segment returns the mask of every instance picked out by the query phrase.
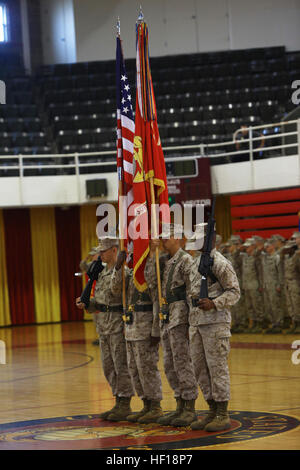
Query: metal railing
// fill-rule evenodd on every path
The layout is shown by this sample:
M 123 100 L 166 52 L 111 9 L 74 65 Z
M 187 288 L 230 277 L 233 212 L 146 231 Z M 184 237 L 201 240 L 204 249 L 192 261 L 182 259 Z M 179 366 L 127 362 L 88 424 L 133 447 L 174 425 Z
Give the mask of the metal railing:
M 294 154 L 300 156 L 300 119 L 295 120 L 283 121 L 257 126 L 241 127 L 234 132 L 232 140 L 219 143 L 199 144 L 163 147 L 163 149 L 166 160 L 177 155 L 184 156 L 208 156 L 211 160 L 212 165 L 219 163 L 233 163 L 237 161 L 250 161 L 250 163 L 259 158 L 267 158 Z M 69 170 L 74 169 L 72 174 L 81 175 L 80 169 L 86 168 L 90 168 L 89 173 L 99 173 L 99 168 L 108 166 L 112 169 L 111 173 L 115 171 L 116 161 L 112 160 L 103 161 L 104 156 L 116 156 L 116 150 L 107 151 L 74 153 L 29 155 L 25 154 L 13 155 L 0 155 L 0 176 L 5 177 L 4 170 L 17 170 L 19 177 L 27 176 L 24 170 L 46 170 L 53 169 L 58 170 L 57 174 L 64 174 L 63 170 Z M 293 138 L 295 142 L 274 145 L 274 139 L 282 139 L 284 138 Z M 247 148 L 241 149 L 237 148 L 237 144 L 241 143 L 248 144 Z M 295 130 L 283 132 L 287 126 L 294 126 Z M 264 142 L 264 146 L 256 147 L 256 142 L 262 141 L 262 137 Z M 244 131 L 246 136 L 241 141 L 237 137 Z M 79 161 L 82 159 L 95 158 L 94 161 L 85 162 Z M 254 135 L 258 130 L 261 135 L 254 138 Z M 72 160 L 64 163 L 63 159 Z M 265 145 L 268 141 L 272 145 Z M 231 150 L 233 146 L 236 150 Z M 291 154 L 290 149 L 294 149 Z M 18 162 L 13 165 L 13 161 Z M 6 163 L 1 164 L 2 160 Z M 96 165 L 97 169 L 93 169 Z

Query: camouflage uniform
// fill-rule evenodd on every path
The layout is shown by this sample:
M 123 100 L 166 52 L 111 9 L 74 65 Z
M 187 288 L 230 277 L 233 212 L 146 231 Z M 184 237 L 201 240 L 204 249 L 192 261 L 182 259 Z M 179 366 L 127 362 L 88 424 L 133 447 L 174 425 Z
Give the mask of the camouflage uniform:
M 258 298 L 261 303 L 262 315 L 261 327 L 264 327 L 268 325 L 270 318 L 266 309 L 267 305 L 265 304 L 264 285 L 263 275 L 262 256 L 264 244 L 264 240 L 262 237 L 254 235 L 252 238 L 256 243 L 256 248 L 254 254 L 256 261 L 256 268 L 258 276 Z M 258 324 L 260 324 L 260 320 L 258 320 Z M 257 246 L 258 243 L 261 246 Z
M 94 296 L 90 301 L 87 311 L 95 314 L 96 329 L 99 336 L 99 340 L 102 364 L 104 374 L 112 390 L 113 396 L 121 398 L 129 398 L 134 395 L 130 375 L 128 371 L 126 347 L 124 332 L 124 326 L 122 318 L 122 298 L 119 292 L 113 292 L 111 289 L 111 277 L 113 273 L 113 268 L 109 269 L 106 266 L 99 276 L 95 288 Z
M 201 257 L 195 259 L 190 271 L 190 290 L 188 294 L 190 306 L 189 320 L 190 326 L 190 346 L 191 354 L 197 381 L 201 389 L 206 401 L 213 399 L 217 402 L 224 402 L 229 400 L 230 396 L 230 379 L 227 361 L 230 348 L 230 332 L 231 314 L 229 308 L 239 300 L 240 294 L 239 282 L 232 266 L 218 251 L 213 250 L 211 254 L 214 260 L 212 271 L 217 279 L 215 283 L 208 277 L 208 290 L 209 298 L 213 300 L 216 310 L 205 311 L 197 307 L 193 307 L 192 302 L 193 297 L 199 298 L 201 283 L 201 276 L 198 270 L 199 263 Z
M 161 323 L 161 333 L 165 374 L 176 398 L 180 397 L 184 400 L 194 400 L 198 397 L 197 385 L 191 360 L 189 348 L 188 333 L 188 306 L 186 300 L 178 300 L 180 301 L 169 302 L 169 323 Z M 187 287 L 189 280 L 189 272 L 193 261 L 192 257 L 180 248 L 172 258 L 164 254 L 160 258 L 162 285 L 162 296 L 168 301 L 170 296 L 174 290 L 184 286 Z M 148 259 L 145 269 L 145 276 L 147 284 L 151 290 L 157 289 L 157 283 L 155 263 L 155 259 Z
M 80 261 L 79 267 L 82 273 L 87 273 L 93 261 L 89 262 L 88 263 L 86 259 Z M 91 251 L 89 253 L 90 256 L 95 256 L 93 255 L 99 254 L 100 250 L 99 251 L 99 246 L 95 247 L 92 247 Z M 96 315 L 94 314 L 92 314 L 92 318 L 95 325 L 96 327 Z M 94 345 L 99 345 L 99 339 L 98 339 L 94 341 L 93 342 Z
M 238 247 L 240 243 L 240 237 L 232 235 L 228 243 L 231 247 L 236 246 L 237 247 L 232 251 L 232 247 L 229 252 L 224 253 L 224 257 L 231 263 L 234 269 L 238 279 L 240 287 L 240 299 L 236 304 L 231 307 L 232 325 L 232 332 L 242 332 L 247 326 L 247 318 L 245 310 L 245 300 L 244 291 L 241 286 L 242 284 L 242 260 L 241 253 Z
M 284 268 L 285 290 L 287 305 L 288 313 L 292 320 L 293 324 L 297 329 L 295 332 L 300 332 L 300 250 L 295 249 L 293 253 L 284 255 Z M 287 243 L 286 247 L 290 247 L 296 244 L 292 241 Z
M 132 311 L 132 323 L 125 323 L 125 334 L 127 353 L 128 367 L 136 392 L 141 399 L 161 401 L 162 397 L 162 387 L 160 373 L 157 366 L 159 358 L 159 342 L 155 345 L 152 344 L 151 337 L 160 337 L 158 310 L 157 302 L 155 298 L 156 294 L 148 289 L 142 293 L 138 292 L 133 281 L 133 273 L 131 269 L 125 268 L 126 297 L 127 307 L 133 305 L 135 306 Z M 121 293 L 122 289 L 122 270 L 114 268 L 111 280 L 111 287 L 112 291 Z
M 277 253 L 270 254 L 263 252 L 261 256 L 262 267 L 263 277 L 263 285 L 265 312 L 266 314 L 270 313 L 271 327 L 275 329 L 283 325 L 283 317 L 282 302 L 281 293 L 277 290 L 280 288 L 279 273 L 279 257 Z
M 243 273 L 242 280 L 242 287 L 245 293 L 245 299 L 247 315 L 248 319 L 252 320 L 254 326 L 261 326 L 264 318 L 262 293 L 259 290 L 260 286 L 259 281 L 259 271 L 257 255 L 255 253 L 250 255 L 246 253 L 242 253 L 242 269 Z M 250 239 L 247 239 L 244 245 L 249 246 L 254 242 Z M 254 328 L 252 331 L 256 331 Z

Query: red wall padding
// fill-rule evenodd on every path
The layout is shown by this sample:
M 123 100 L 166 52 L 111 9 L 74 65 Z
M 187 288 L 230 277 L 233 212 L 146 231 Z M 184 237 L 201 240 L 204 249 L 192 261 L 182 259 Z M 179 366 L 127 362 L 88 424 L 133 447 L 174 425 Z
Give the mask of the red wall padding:
M 83 311 L 78 309 L 75 305 L 75 301 L 76 297 L 80 296 L 82 291 L 82 279 L 73 275 L 78 271 L 78 262 L 81 258 L 80 229 L 80 222 L 79 207 L 70 207 L 66 210 L 59 208 L 55 209 L 57 247 L 58 259 L 61 306 L 61 321 L 79 320 L 83 320 Z
M 286 190 L 272 191 L 231 196 L 231 206 L 232 229 L 235 234 L 239 234 L 244 239 L 256 234 L 261 236 L 267 238 L 274 234 L 280 234 L 286 238 L 290 237 L 292 233 L 299 230 L 299 220 L 298 213 L 300 210 L 300 188 L 294 188 Z
M 268 204 L 262 204 L 247 206 L 243 206 L 231 207 L 231 216 L 234 217 L 265 216 L 263 215 L 291 214 L 297 214 L 298 210 L 300 210 L 300 205 L 299 207 L 300 201 L 298 202 L 291 202 Z
M 256 193 L 252 193 L 240 195 L 231 196 L 231 206 L 247 205 L 263 203 L 281 201 L 291 201 L 295 200 L 300 202 L 300 188 L 294 188 L 292 189 L 275 191 L 271 191 Z
M 296 226 L 298 222 L 298 217 L 293 215 L 293 216 L 264 217 L 255 218 L 251 219 L 238 219 L 232 221 L 232 227 L 234 230 L 247 229 L 255 229 L 272 228 L 272 227 L 276 228 L 281 227 L 279 228 L 287 227 Z
M 9 292 L 10 308 L 10 314 L 12 325 L 35 323 L 34 293 L 33 282 L 32 249 L 31 244 L 30 217 L 30 209 L 10 209 L 8 210 L 3 210 L 5 238 L 7 273 L 7 279 Z

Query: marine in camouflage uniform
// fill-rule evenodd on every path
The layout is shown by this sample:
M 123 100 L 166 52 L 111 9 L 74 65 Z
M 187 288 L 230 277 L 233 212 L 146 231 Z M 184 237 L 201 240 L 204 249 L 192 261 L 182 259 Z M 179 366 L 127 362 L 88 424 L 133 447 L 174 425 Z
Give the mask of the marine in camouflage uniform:
M 288 313 L 290 315 L 292 322 L 292 328 L 286 332 L 289 334 L 300 334 L 300 232 L 295 232 L 287 244 L 283 251 L 284 261 L 285 291 L 287 303 Z
M 165 375 L 174 393 L 177 404 L 176 410 L 158 419 L 158 423 L 163 425 L 188 426 L 195 418 L 195 401 L 198 395 L 198 388 L 190 355 L 188 333 L 189 326 L 188 321 L 188 305 L 186 299 L 186 291 L 189 281 L 189 273 L 194 259 L 180 247 L 180 240 L 173 237 L 182 232 L 182 228 L 174 224 L 163 224 L 163 247 L 171 254 L 163 254 L 160 258 L 160 265 L 162 296 L 167 302 L 168 313 L 163 321 L 161 318 L 161 334 Z M 155 262 L 155 258 L 149 258 L 145 267 L 145 278 L 150 290 L 157 290 L 157 282 Z M 170 244 L 178 246 L 172 253 L 170 249 Z
M 101 414 L 99 416 L 104 419 L 117 421 L 127 416 L 131 411 L 130 404 L 131 398 L 134 394 L 131 378 L 128 370 L 127 359 L 126 344 L 124 334 L 124 324 L 122 318 L 123 307 L 122 306 L 122 298 L 119 292 L 113 292 L 111 289 L 111 278 L 113 271 L 113 266 L 108 268 L 108 263 L 100 274 L 95 286 L 94 297 L 90 301 L 87 311 L 95 314 L 96 328 L 99 338 L 102 366 L 105 377 L 111 388 L 116 401 L 115 405 L 112 409 Z M 99 241 L 101 259 L 103 259 L 103 253 L 118 246 L 118 240 L 115 238 L 104 238 Z M 80 303 L 76 305 L 81 309 Z
M 232 325 L 231 329 L 232 333 L 241 333 L 245 331 L 248 325 L 246 312 L 245 301 L 245 297 L 244 290 L 242 287 L 242 263 L 241 250 L 242 240 L 240 236 L 236 235 L 232 235 L 228 242 L 229 247 L 228 251 L 224 253 L 224 257 L 229 261 L 230 261 L 234 269 L 238 279 L 240 287 L 240 299 L 236 304 L 231 307 Z
M 262 330 L 268 327 L 270 319 L 266 307 L 265 303 L 264 286 L 263 271 L 262 260 L 262 256 L 264 249 L 264 245 L 265 241 L 263 237 L 257 235 L 253 235 L 252 238 L 254 240 L 255 248 L 254 256 L 256 257 L 256 262 L 258 277 L 258 285 L 259 283 L 258 292 L 261 294 L 258 297 L 262 303 L 262 322 L 257 327 L 257 331 L 260 327 Z
M 125 334 L 127 353 L 128 367 L 136 393 L 142 399 L 144 406 L 140 412 L 128 415 L 125 419 L 131 422 L 148 423 L 154 422 L 163 414 L 160 404 L 162 397 L 162 387 L 160 373 L 158 369 L 159 351 L 160 331 L 158 313 L 157 297 L 156 292 L 147 288 L 143 293 L 139 292 L 134 285 L 133 276 L 133 270 L 126 266 L 124 271 L 126 291 L 127 314 L 123 316 L 125 327 Z M 122 251 L 111 276 L 111 287 L 112 291 L 122 293 L 122 287 Z
M 228 364 L 228 357 L 230 349 L 230 331 L 231 317 L 230 308 L 237 303 L 240 297 L 240 289 L 237 277 L 231 263 L 214 248 L 211 253 L 213 260 L 212 272 L 214 279 L 208 278 L 208 292 L 209 298 L 198 301 L 201 287 L 202 277 L 198 270 L 201 256 L 195 259 L 190 270 L 190 279 L 188 295 L 190 307 L 189 319 L 190 327 L 189 333 L 190 339 L 190 350 L 197 381 L 209 406 L 209 413 L 203 420 L 196 420 L 191 424 L 192 429 L 204 429 L 208 431 L 218 431 L 231 427 L 227 409 L 230 396 L 230 380 Z
M 270 241 L 265 243 L 265 248 L 261 255 L 261 259 L 263 276 L 263 289 L 264 297 L 265 313 L 269 313 L 271 326 L 264 333 L 281 333 L 283 324 L 283 316 L 282 303 L 279 278 L 279 257 L 276 253 L 275 246 Z
M 255 242 L 253 238 L 250 238 L 245 241 L 244 245 L 246 248 L 246 252 L 242 253 L 242 287 L 245 293 L 245 298 L 247 317 L 252 323 L 249 330 L 245 331 L 252 333 L 258 333 L 262 332 L 263 321 L 264 319 L 263 305 L 262 292 L 260 291 L 261 287 L 259 283 L 259 270 L 257 254 L 256 253 Z
M 291 319 L 289 315 L 288 315 L 285 289 L 284 268 L 284 260 L 283 251 L 285 247 L 285 242 L 286 242 L 285 238 L 278 234 L 273 234 L 269 240 L 275 247 L 278 264 L 279 284 L 279 288 L 281 299 L 281 309 L 283 313 L 283 322 L 282 329 L 288 329 L 291 325 Z
M 79 267 L 82 273 L 87 273 L 93 261 L 97 260 L 98 257 L 100 252 L 100 248 L 99 245 L 95 247 L 92 247 L 86 258 L 80 261 Z M 99 345 L 99 338 L 93 341 L 92 345 Z M 93 321 L 96 326 L 96 319 L 95 314 L 92 314 Z M 91 259 L 91 261 L 88 260 Z

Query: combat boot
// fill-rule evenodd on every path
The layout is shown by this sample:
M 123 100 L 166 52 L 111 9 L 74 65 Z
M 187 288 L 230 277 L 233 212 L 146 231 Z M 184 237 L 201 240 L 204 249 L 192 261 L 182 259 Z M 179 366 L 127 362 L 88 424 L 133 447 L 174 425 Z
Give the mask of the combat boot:
M 171 421 L 171 425 L 174 426 L 181 427 L 188 426 L 197 419 L 197 416 L 195 410 L 195 400 L 184 400 L 184 407 L 182 413 Z
M 277 325 L 274 325 L 272 326 L 265 331 L 265 334 L 278 334 L 282 333 L 282 329 Z
M 245 333 L 247 329 L 248 328 L 242 325 L 236 325 L 232 330 L 231 328 L 231 332 L 234 334 Z
M 253 326 L 249 332 L 249 333 L 254 334 L 262 333 L 263 332 L 262 323 L 257 321 L 255 325 L 256 326 Z
M 137 420 L 146 414 L 150 409 L 150 407 L 151 401 L 147 399 L 143 399 L 144 407 L 139 412 L 130 414 L 126 417 L 126 420 L 130 422 L 137 422 Z
M 295 325 L 295 329 L 294 334 L 300 334 L 300 322 L 297 322 L 296 320 Z
M 215 417 L 217 410 L 217 404 L 212 398 L 211 400 L 207 400 L 207 402 L 209 406 L 209 410 L 205 417 L 199 420 L 195 420 L 195 421 L 191 423 L 191 429 L 194 430 L 203 430 L 207 424 L 209 424 Z
M 291 326 L 291 318 L 289 317 L 284 317 L 283 321 L 282 322 L 282 329 L 289 329 Z
M 184 401 L 181 397 L 177 397 L 176 399 L 177 405 L 176 410 L 172 412 L 166 414 L 160 417 L 157 421 L 158 424 L 163 425 L 171 425 L 171 421 L 177 417 L 182 413 L 184 406 Z
M 208 432 L 216 432 L 225 430 L 230 428 L 231 424 L 229 416 L 227 409 L 228 405 L 227 401 L 223 402 L 218 402 L 216 403 L 217 407 L 215 418 L 209 423 L 205 426 L 204 430 Z
M 131 397 L 120 397 L 119 400 L 119 407 L 114 411 L 108 415 L 106 419 L 109 421 L 117 421 L 115 422 L 126 420 L 127 416 L 131 414 L 131 410 L 130 405 Z
M 291 328 L 286 331 L 286 334 L 299 334 L 300 332 L 300 322 L 294 321 L 291 327 Z
M 143 424 L 156 423 L 158 419 L 159 418 L 164 414 L 160 405 L 160 401 L 156 400 L 151 400 L 150 404 L 150 408 L 148 412 L 138 419 L 137 422 Z
M 248 326 L 245 331 L 245 333 L 252 333 L 253 329 L 255 329 L 257 325 L 257 322 L 255 321 L 253 321 L 251 326 Z
M 120 397 L 116 396 L 115 399 L 115 404 L 113 408 L 98 415 L 99 418 L 106 420 L 109 414 L 113 413 L 114 412 L 118 409 L 119 405 Z

